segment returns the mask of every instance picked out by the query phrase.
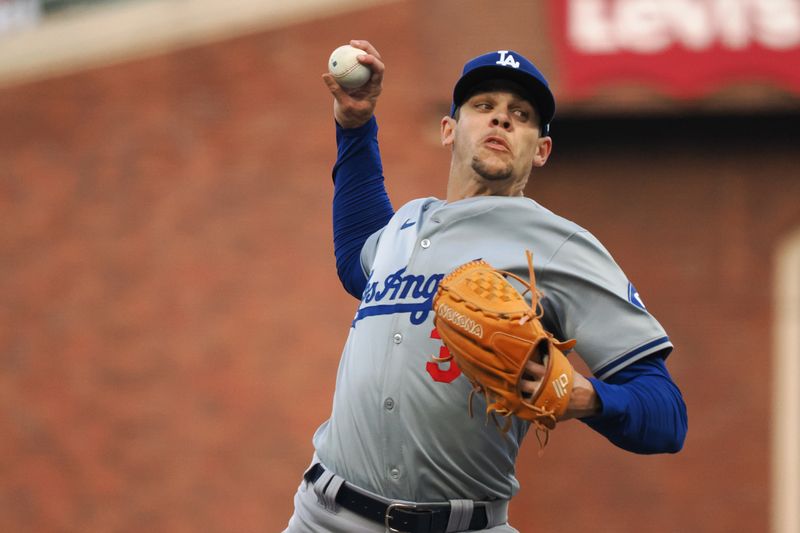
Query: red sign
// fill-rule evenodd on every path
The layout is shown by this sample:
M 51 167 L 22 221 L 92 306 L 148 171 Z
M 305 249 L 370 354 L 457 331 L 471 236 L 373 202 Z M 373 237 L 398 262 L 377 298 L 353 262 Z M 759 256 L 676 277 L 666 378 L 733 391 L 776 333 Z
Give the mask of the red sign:
M 622 82 L 647 83 L 677 98 L 692 98 L 734 83 L 747 82 L 766 82 L 778 85 L 792 92 L 800 93 L 800 0 L 554 0 L 552 4 L 558 62 L 563 86 L 559 92 L 576 98 L 588 96 L 601 87 Z

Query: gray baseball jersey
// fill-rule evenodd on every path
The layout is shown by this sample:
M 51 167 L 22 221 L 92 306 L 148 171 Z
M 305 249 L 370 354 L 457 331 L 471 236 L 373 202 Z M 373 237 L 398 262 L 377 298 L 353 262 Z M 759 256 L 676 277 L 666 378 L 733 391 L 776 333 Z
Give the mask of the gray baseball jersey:
M 492 422 L 486 423 L 484 399 L 474 396 L 474 418 L 468 416 L 467 403 L 471 385 L 455 364 L 433 362 L 431 357 L 442 355 L 444 348 L 433 325 L 432 300 L 441 279 L 460 264 L 482 257 L 494 267 L 527 277 L 526 248 L 533 251 L 537 286 L 544 295 L 545 325 L 561 339 L 575 338 L 577 351 L 597 377 L 603 379 L 636 360 L 672 346 L 662 327 L 646 310 L 633 286 L 602 244 L 587 231 L 525 197 L 477 197 L 450 203 L 431 198 L 412 201 L 398 210 L 385 228 L 368 238 L 361 252 L 361 263 L 368 281 L 345 345 L 339 367 L 331 417 L 315 433 L 314 444 L 321 462 L 351 483 L 389 498 L 417 501 L 437 501 L 459 498 L 482 500 L 511 498 L 519 488 L 514 464 L 529 423 L 515 418 L 505 439 Z

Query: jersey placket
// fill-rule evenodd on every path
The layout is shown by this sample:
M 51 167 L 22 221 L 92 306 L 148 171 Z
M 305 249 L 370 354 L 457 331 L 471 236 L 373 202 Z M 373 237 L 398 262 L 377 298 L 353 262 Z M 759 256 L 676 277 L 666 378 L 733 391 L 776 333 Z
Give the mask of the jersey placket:
M 405 377 L 424 370 L 424 366 L 418 369 L 419 359 L 413 355 L 418 351 L 426 349 L 430 342 L 429 333 L 430 326 L 428 321 L 421 325 L 412 324 L 410 314 L 402 313 L 393 316 L 387 333 L 390 338 L 388 345 L 389 354 L 385 368 L 382 391 L 383 448 L 385 460 L 384 473 L 387 485 L 393 488 L 392 493 L 405 494 L 413 493 L 412 472 L 414 465 L 408 464 L 408 457 L 403 453 L 409 432 L 414 430 L 401 420 L 406 396 L 415 392 L 407 390 L 408 382 Z M 430 262 L 426 256 L 432 253 L 432 239 L 429 230 L 423 231 L 422 216 L 414 229 L 418 231 L 407 262 L 407 272 L 427 272 L 423 265 Z

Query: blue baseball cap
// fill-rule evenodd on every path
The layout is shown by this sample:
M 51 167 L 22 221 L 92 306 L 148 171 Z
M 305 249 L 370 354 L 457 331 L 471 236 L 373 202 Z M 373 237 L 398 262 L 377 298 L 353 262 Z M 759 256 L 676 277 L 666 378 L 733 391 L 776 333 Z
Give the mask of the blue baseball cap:
M 533 104 L 540 116 L 542 133 L 547 136 L 549 129 L 549 125 L 555 113 L 555 101 L 546 79 L 533 63 L 517 52 L 510 50 L 501 50 L 481 55 L 470 60 L 465 64 L 460 78 L 454 87 L 451 111 L 453 117 L 456 110 L 470 95 L 471 91 L 476 85 L 485 81 L 497 79 L 506 79 L 518 83 L 526 92 L 525 97 Z

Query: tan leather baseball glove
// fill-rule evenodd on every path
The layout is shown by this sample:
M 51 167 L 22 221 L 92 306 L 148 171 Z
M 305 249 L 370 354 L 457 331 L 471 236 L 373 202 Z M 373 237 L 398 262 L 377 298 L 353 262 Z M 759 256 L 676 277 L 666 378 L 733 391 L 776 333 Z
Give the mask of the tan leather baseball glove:
M 508 419 L 501 429 L 505 433 L 510 428 L 512 415 L 531 421 L 536 428 L 541 446 L 546 444 L 549 430 L 554 429 L 557 421 L 567 408 L 573 383 L 573 368 L 562 351 L 574 347 L 575 340 L 559 342 L 541 324 L 542 310 L 539 294 L 535 286 L 532 253 L 527 251 L 530 282 L 511 273 L 497 270 L 483 260 L 472 261 L 457 268 L 441 281 L 434 299 L 435 325 L 451 355 L 437 361 L 453 358 L 474 387 L 469 396 L 469 411 L 472 416 L 472 395 L 477 392 L 485 395 L 487 402 L 487 417 L 495 413 Z M 546 373 L 538 389 L 531 395 L 521 391 L 521 379 L 525 373 L 525 365 L 531 359 L 546 366 Z M 507 281 L 506 276 L 513 277 L 529 288 L 522 295 Z M 531 291 L 532 305 L 528 305 L 523 296 Z

